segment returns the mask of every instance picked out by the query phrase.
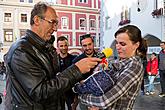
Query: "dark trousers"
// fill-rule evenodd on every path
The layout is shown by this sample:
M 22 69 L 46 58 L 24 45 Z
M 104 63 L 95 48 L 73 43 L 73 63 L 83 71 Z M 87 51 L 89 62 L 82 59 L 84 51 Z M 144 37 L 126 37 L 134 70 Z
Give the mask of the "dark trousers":
M 141 91 L 145 92 L 144 91 L 144 77 L 141 84 Z
M 67 96 L 66 98 L 66 102 L 68 109 L 68 110 L 72 110 L 72 106 L 71 106 L 74 101 L 74 97 L 71 97 Z
M 165 70 L 159 70 L 160 77 L 160 81 L 162 93 L 164 93 L 165 95 Z

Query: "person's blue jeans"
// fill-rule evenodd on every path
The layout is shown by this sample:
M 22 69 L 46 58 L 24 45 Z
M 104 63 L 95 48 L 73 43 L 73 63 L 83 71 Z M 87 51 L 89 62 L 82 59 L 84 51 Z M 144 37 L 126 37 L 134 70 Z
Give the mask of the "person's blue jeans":
M 149 82 L 147 91 L 149 92 L 153 92 L 154 90 L 154 80 L 156 76 L 150 76 L 149 74 L 148 78 Z

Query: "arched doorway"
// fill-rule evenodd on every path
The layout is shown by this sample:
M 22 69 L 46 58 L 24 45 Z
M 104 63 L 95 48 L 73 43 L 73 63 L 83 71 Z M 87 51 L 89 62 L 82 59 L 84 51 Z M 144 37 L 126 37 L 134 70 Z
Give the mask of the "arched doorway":
M 158 46 L 160 45 L 161 40 L 155 36 L 150 34 L 146 34 L 148 35 L 144 36 L 144 39 L 148 40 L 147 41 L 147 43 L 149 47 Z
M 154 52 L 158 54 L 159 53 L 161 49 L 159 45 L 160 45 L 161 40 L 157 37 L 153 35 L 149 34 L 148 34 L 144 36 L 144 39 L 146 39 L 148 47 L 147 55 L 148 54 L 152 54 L 152 52 Z

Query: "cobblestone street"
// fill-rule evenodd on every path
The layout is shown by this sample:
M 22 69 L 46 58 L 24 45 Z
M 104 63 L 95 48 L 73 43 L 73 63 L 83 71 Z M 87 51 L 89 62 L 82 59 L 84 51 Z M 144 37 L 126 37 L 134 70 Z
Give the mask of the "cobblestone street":
M 1 92 L 3 94 L 5 87 L 5 83 L 6 81 L 1 80 L 3 78 L 0 78 L 0 94 Z M 0 104 L 0 110 L 4 110 L 4 103 L 3 105 L 4 102 L 2 102 L 2 104 Z M 4 101 L 4 97 L 3 96 L 3 101 Z M 1 77 L 1 76 L 0 75 L 0 77 Z
M 141 95 L 139 92 L 139 95 L 135 103 L 134 108 L 133 110 L 165 110 L 165 97 L 163 98 L 161 98 L 158 96 L 160 88 L 160 84 L 156 82 L 155 85 L 156 89 L 155 92 L 157 92 L 153 95 L 148 96 L 146 95 Z M 3 93 L 5 86 L 5 81 L 0 80 L 0 93 Z M 4 110 L 4 105 L 2 104 L 4 103 L 0 104 L 0 110 Z M 80 110 L 78 106 L 77 110 Z M 146 84 L 145 86 L 147 86 Z M 4 98 L 3 99 L 4 101 Z

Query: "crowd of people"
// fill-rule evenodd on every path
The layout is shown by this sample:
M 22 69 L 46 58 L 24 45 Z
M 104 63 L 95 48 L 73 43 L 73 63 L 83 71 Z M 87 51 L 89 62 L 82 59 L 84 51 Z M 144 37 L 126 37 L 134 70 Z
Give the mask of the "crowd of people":
M 162 51 L 159 54 L 158 59 L 153 52 L 150 59 L 145 66 L 142 58 L 146 58 L 147 46 L 141 34 L 141 30 L 135 25 L 127 25 L 120 28 L 116 31 L 114 36 L 116 49 L 118 53 L 118 58 L 115 57 L 116 62 L 112 62 L 113 67 L 110 74 L 111 74 L 115 77 L 115 81 L 112 87 L 105 93 L 99 96 L 92 94 L 78 94 L 73 92 L 72 89 L 76 83 L 83 84 L 83 81 L 93 74 L 94 68 L 103 60 L 95 57 L 97 53 L 94 48 L 94 41 L 90 34 L 87 34 L 80 36 L 80 43 L 82 47 L 83 53 L 77 56 L 68 53 L 68 47 L 69 45 L 67 37 L 61 36 L 57 37 L 57 49 L 53 47 L 54 36 L 52 36 L 53 32 L 57 31 L 58 23 L 58 17 L 55 9 L 48 4 L 40 1 L 39 3 L 35 4 L 31 12 L 30 24 L 31 28 L 27 30 L 25 36 L 16 41 L 9 50 L 4 59 L 7 69 L 7 73 L 5 70 L 7 81 L 6 86 L 5 109 L 6 110 L 65 110 L 65 102 L 67 105 L 67 110 L 76 110 L 77 105 L 79 104 L 81 110 L 118 110 L 132 110 L 141 86 L 144 92 L 143 80 L 145 69 L 148 75 L 149 84 L 146 94 L 154 94 L 154 85 L 153 83 L 155 78 L 158 74 L 158 68 L 160 71 L 160 80 L 162 91 L 159 95 L 161 97 L 165 97 L 165 42 L 161 42 Z
M 164 66 L 165 68 L 165 42 L 161 41 L 163 42 L 160 42 L 160 46 L 162 49 L 159 53 L 159 54 L 154 53 L 156 52 L 152 52 L 152 54 L 147 56 L 147 55 L 144 57 L 142 61 L 143 61 L 143 65 L 145 70 L 144 73 L 144 77 L 148 83 L 146 88 L 144 88 L 144 79 L 141 86 L 141 93 L 146 95 L 155 95 L 156 92 L 155 91 L 154 80 L 155 82 L 156 78 L 159 78 L 160 84 L 160 88 L 161 86 L 159 97 L 165 97 L 165 87 L 164 83 L 165 79 L 164 73 L 165 69 Z

